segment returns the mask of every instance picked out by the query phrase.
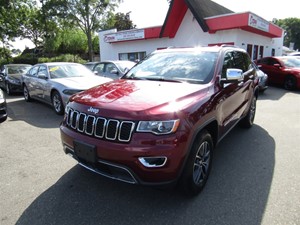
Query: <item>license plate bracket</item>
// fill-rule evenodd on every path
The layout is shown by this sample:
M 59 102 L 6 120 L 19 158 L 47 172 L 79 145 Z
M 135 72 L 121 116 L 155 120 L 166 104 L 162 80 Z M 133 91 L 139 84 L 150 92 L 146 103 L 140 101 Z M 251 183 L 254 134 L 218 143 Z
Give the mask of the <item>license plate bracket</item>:
M 74 141 L 74 151 L 76 156 L 80 159 L 82 159 L 90 163 L 96 163 L 97 161 L 97 159 L 96 146 L 85 143 L 78 141 Z

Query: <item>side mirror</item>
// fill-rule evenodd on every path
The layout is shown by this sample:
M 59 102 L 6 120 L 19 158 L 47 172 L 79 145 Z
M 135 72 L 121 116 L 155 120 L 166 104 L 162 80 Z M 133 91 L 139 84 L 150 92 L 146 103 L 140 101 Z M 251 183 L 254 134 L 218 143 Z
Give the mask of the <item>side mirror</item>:
M 118 70 L 117 69 L 113 69 L 109 72 L 112 74 L 118 74 Z
M 98 71 L 93 71 L 95 75 L 98 75 Z
M 273 66 L 279 69 L 281 66 L 280 64 L 274 64 Z
M 37 77 L 41 79 L 47 80 L 48 78 L 46 74 L 40 73 L 40 75 L 39 73 Z
M 241 81 L 244 79 L 243 72 L 241 69 L 237 69 L 231 68 L 226 70 L 226 77 L 221 79 L 220 82 L 220 83 L 223 87 L 223 84 L 233 83 Z

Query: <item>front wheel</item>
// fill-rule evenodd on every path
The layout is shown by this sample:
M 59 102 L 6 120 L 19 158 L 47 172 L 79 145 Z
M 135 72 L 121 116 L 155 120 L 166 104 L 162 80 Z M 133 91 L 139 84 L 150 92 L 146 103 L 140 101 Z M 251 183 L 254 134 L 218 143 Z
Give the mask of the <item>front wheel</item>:
M 199 194 L 202 190 L 206 183 L 211 169 L 212 159 L 213 143 L 211 135 L 206 131 L 202 131 L 202 132 L 194 143 L 184 169 L 181 177 L 180 184 L 187 195 L 193 196 Z
M 286 78 L 284 82 L 284 88 L 287 90 L 294 90 L 296 87 L 296 81 L 295 77 L 291 76 L 290 76 L 286 77 Z
M 54 91 L 52 95 L 52 105 L 55 111 L 58 115 L 62 115 L 64 113 L 64 109 L 62 100 L 60 94 L 56 91 Z
M 29 93 L 27 86 L 24 84 L 23 88 L 23 92 L 24 98 L 26 102 L 30 102 L 32 100 Z
M 12 93 L 9 83 L 6 83 L 6 89 L 7 95 L 11 95 Z

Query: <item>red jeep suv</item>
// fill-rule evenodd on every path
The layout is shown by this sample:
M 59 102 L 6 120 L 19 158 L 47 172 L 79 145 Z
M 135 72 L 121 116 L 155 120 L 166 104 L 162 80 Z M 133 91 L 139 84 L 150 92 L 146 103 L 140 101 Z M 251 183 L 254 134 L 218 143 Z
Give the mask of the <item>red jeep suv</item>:
M 220 47 L 186 48 L 158 50 L 149 55 L 135 66 L 120 79 L 106 83 L 75 95 L 71 97 L 66 107 L 64 119 L 60 126 L 61 136 L 64 152 L 74 157 L 80 165 L 90 170 L 107 177 L 133 184 L 154 185 L 162 185 L 179 183 L 187 193 L 194 195 L 199 193 L 205 185 L 211 169 L 214 146 L 238 123 L 248 128 L 253 124 L 256 108 L 256 102 L 258 94 L 258 78 L 247 53 L 242 49 L 231 46 Z

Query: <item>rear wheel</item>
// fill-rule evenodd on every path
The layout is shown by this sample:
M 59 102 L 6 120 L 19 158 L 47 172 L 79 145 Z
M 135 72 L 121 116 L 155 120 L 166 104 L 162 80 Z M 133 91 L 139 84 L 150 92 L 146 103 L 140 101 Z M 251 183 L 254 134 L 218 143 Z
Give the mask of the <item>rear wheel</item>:
M 251 125 L 253 125 L 256 112 L 256 105 L 257 97 L 254 95 L 252 99 L 250 107 L 247 114 L 241 121 L 241 123 L 240 123 L 242 127 L 249 128 L 253 126 Z
M 212 159 L 213 143 L 211 135 L 207 131 L 203 131 L 199 136 L 193 145 L 182 175 L 181 177 L 180 184 L 186 194 L 193 196 L 199 194 L 202 190 L 206 183 L 211 169 Z
M 24 84 L 23 89 L 23 94 L 25 101 L 30 102 L 32 100 L 29 93 L 27 86 Z
M 284 82 L 284 88 L 287 90 L 294 90 L 296 87 L 296 78 L 292 76 L 288 76 L 288 78 L 287 76 Z
M 52 95 L 52 105 L 55 111 L 58 115 L 62 115 L 64 111 L 63 103 L 60 95 L 57 91 L 54 91 Z

